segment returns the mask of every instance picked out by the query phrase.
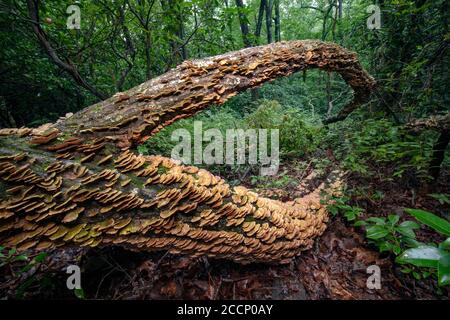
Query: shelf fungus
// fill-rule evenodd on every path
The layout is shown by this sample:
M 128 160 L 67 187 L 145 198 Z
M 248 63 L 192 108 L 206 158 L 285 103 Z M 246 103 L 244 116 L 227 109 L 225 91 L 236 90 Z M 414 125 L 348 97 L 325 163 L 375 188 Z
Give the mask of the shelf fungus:
M 203 169 L 184 165 L 159 155 L 143 156 L 132 149 L 175 121 L 191 116 L 213 104 L 221 104 L 240 92 L 294 72 L 315 68 L 339 73 L 354 92 L 353 100 L 336 115 L 325 121 L 330 122 L 344 118 L 369 98 L 376 81 L 360 66 L 355 54 L 335 44 L 316 41 L 290 41 L 261 46 L 195 61 L 189 61 L 163 75 L 74 114 L 37 128 L 0 129 L 0 244 L 22 250 L 47 250 L 64 246 L 78 246 L 91 247 L 113 245 L 123 246 L 131 250 L 165 250 L 197 257 L 203 255 L 246 263 L 252 262 L 285 263 L 313 245 L 315 239 L 325 231 L 328 213 L 319 200 L 321 191 L 337 192 L 341 180 L 339 174 L 334 174 L 317 188 L 302 197 L 289 202 L 282 202 L 266 198 L 242 186 L 231 187 L 222 179 Z

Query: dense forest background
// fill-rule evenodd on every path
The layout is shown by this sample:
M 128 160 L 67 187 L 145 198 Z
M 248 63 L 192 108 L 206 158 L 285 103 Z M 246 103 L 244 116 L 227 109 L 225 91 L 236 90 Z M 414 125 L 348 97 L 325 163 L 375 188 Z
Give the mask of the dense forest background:
M 186 60 L 211 56 L 248 47 L 286 40 L 315 39 L 334 42 L 357 53 L 362 64 L 378 83 L 370 101 L 344 121 L 325 126 L 320 121 L 337 113 L 351 98 L 351 92 L 339 75 L 315 70 L 299 73 L 238 95 L 220 107 L 211 108 L 190 119 L 182 120 L 163 130 L 138 149 L 140 153 L 169 155 L 175 143 L 170 138 L 172 131 L 181 127 L 193 130 L 193 121 L 203 120 L 203 128 L 276 128 L 280 129 L 281 169 L 276 177 L 260 177 L 256 166 L 207 166 L 209 170 L 228 179 L 231 184 L 242 184 L 259 189 L 266 195 L 283 199 L 295 199 L 296 187 L 314 170 L 316 183 L 336 167 L 347 172 L 347 187 L 342 198 L 335 199 L 329 210 L 336 215 L 329 230 L 335 235 L 346 235 L 345 229 L 362 236 L 354 245 L 381 252 L 389 265 L 392 278 L 400 277 L 401 286 L 393 279 L 388 290 L 371 297 L 383 298 L 447 296 L 446 288 L 436 284 L 436 269 L 395 266 L 394 259 L 411 246 L 410 238 L 427 243 L 444 241 L 443 236 L 424 225 L 418 226 L 406 223 L 399 230 L 393 228 L 410 219 L 402 208 L 422 208 L 448 220 L 450 163 L 448 143 L 450 137 L 448 120 L 450 92 L 448 47 L 450 40 L 449 24 L 450 2 L 443 0 L 384 0 L 374 1 L 352 0 L 168 0 L 26 1 L 4 0 L 0 3 L 0 111 L 0 127 L 38 126 L 79 110 L 162 74 Z M 302 283 L 308 298 L 338 297 L 368 297 L 349 289 L 335 293 L 314 287 L 319 280 L 311 278 Z M 74 12 L 69 6 L 74 4 L 80 8 L 80 29 L 68 28 Z M 172 286 L 158 291 L 164 297 L 190 297 Z M 214 297 L 230 297 L 230 286 L 224 284 Z M 372 27 L 378 7 L 381 20 L 380 27 Z M 381 233 L 373 235 L 371 224 L 385 227 Z M 184 274 L 190 280 L 197 265 Z M 317 297 L 307 289 L 312 287 L 316 288 Z M 117 279 L 108 283 L 117 287 Z M 138 296 L 153 297 L 145 294 L 140 291 Z M 241 272 L 253 273 L 251 268 Z

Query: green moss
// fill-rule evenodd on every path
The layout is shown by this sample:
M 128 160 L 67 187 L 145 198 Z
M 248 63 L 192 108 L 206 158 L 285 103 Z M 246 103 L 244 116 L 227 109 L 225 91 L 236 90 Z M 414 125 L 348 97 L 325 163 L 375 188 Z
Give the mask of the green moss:
M 158 167 L 158 171 L 156 172 L 160 175 L 167 172 L 169 170 L 165 167 L 162 166 Z
M 131 185 L 132 183 L 135 187 L 142 188 L 144 187 L 144 181 L 140 178 L 134 175 L 135 174 L 131 174 L 127 176 L 131 179 Z
M 63 133 L 59 136 L 58 136 L 57 140 L 60 142 L 63 142 L 68 139 L 72 137 L 72 135 L 68 133 Z

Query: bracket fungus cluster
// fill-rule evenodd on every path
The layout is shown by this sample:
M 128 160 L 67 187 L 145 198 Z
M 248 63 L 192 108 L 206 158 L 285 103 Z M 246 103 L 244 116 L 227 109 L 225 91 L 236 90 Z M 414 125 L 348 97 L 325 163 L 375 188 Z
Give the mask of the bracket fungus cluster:
M 245 263 L 254 261 L 278 263 L 286 262 L 303 250 L 310 248 L 315 240 L 326 228 L 327 212 L 311 195 L 286 203 L 265 198 L 243 187 L 231 187 L 222 179 L 205 170 L 179 164 L 162 156 L 144 156 L 133 153 L 132 148 L 174 121 L 188 117 L 213 104 L 221 104 L 238 92 L 309 67 L 339 72 L 355 92 L 354 100 L 336 117 L 344 117 L 367 98 L 375 84 L 374 80 L 363 70 L 354 54 L 334 44 L 315 41 L 292 41 L 251 48 L 201 60 L 186 62 L 165 74 L 77 113 L 36 129 L 0 129 L 0 243 L 20 250 L 33 249 L 41 250 L 71 245 L 88 246 L 120 245 L 133 250 L 163 250 L 195 256 L 206 255 Z M 323 189 L 337 187 L 324 182 L 313 194 Z

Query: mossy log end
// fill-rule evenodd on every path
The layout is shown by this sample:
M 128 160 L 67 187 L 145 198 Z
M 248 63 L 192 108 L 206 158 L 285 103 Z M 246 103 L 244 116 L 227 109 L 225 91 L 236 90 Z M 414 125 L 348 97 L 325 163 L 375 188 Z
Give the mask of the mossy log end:
M 230 188 L 222 179 L 196 167 L 179 165 L 170 159 L 159 156 L 145 156 L 134 154 L 130 148 L 144 141 L 164 127 L 179 119 L 188 117 L 213 104 L 220 104 L 241 91 L 300 70 L 315 68 L 338 72 L 354 91 L 354 100 L 337 116 L 343 118 L 367 98 L 376 82 L 363 70 L 354 54 L 334 44 L 312 41 L 292 41 L 251 48 L 207 59 L 186 62 L 165 74 L 71 116 L 36 129 L 0 129 L 0 243 L 21 250 L 33 249 L 43 250 L 68 245 L 92 246 L 119 245 L 135 250 L 164 250 L 196 256 L 205 255 L 242 262 L 257 262 L 282 263 L 311 247 L 314 241 L 326 228 L 327 212 L 318 200 L 320 190 L 326 187 L 326 183 L 304 198 L 286 203 L 261 197 L 243 187 Z

